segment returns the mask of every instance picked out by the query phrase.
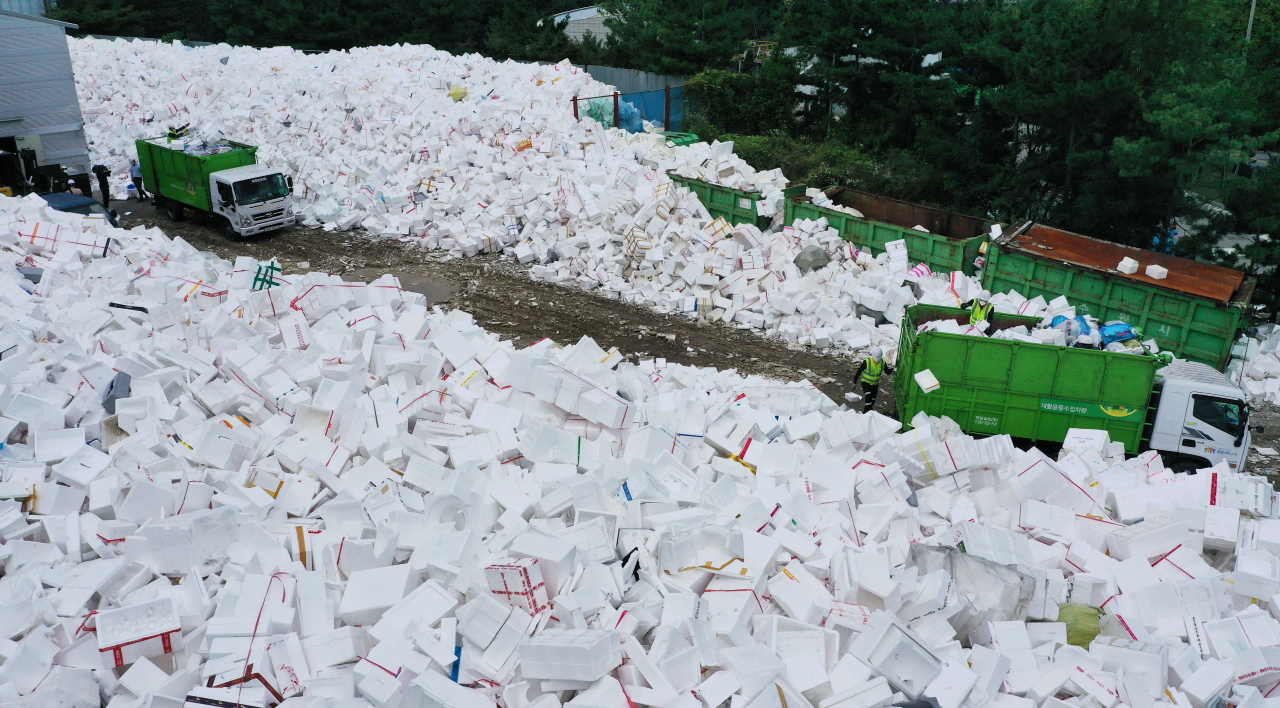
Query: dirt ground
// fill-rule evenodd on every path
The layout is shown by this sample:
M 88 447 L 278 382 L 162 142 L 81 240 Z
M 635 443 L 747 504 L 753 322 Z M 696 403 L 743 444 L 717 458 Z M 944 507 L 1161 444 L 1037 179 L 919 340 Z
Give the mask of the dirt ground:
M 665 315 L 570 287 L 534 282 L 525 268 L 498 255 L 446 260 L 444 253 L 423 251 L 395 241 L 370 237 L 358 232 L 331 232 L 297 226 L 233 242 L 214 226 L 191 219 L 174 223 L 148 203 L 113 202 L 125 229 L 137 225 L 157 226 L 171 236 L 180 236 L 197 248 L 231 259 L 239 255 L 263 259 L 278 258 L 286 273 L 320 270 L 367 282 L 386 272 L 395 274 L 407 289 L 425 293 L 432 303 L 468 311 L 483 327 L 521 345 L 547 337 L 568 344 L 587 334 L 605 348 L 617 347 L 634 361 L 641 357 L 660 357 L 674 363 L 730 369 L 785 380 L 808 379 L 839 404 L 850 387 L 856 362 L 846 356 L 792 349 L 781 342 L 719 323 L 713 325 L 677 315 Z M 875 410 L 896 416 L 891 374 L 882 383 Z
M 1274 486 L 1280 486 L 1280 455 L 1264 455 L 1256 451 L 1258 447 L 1270 448 L 1280 452 L 1280 407 L 1265 402 L 1255 401 L 1250 406 L 1249 427 L 1263 427 L 1263 433 L 1254 431 L 1252 435 L 1253 448 L 1248 457 L 1246 469 L 1253 473 L 1266 475 Z

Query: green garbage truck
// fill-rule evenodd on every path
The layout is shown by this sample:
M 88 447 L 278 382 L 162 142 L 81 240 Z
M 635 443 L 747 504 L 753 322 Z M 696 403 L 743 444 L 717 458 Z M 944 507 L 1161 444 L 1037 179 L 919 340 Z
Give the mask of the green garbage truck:
M 1154 338 L 1160 348 L 1182 359 L 1201 362 L 1221 371 L 1230 363 L 1233 345 L 1241 332 L 1249 327 L 1249 307 L 1257 281 L 1239 271 L 1152 251 L 1128 247 L 1029 222 L 990 242 L 982 278 L 984 288 L 995 294 L 1016 290 L 1027 298 L 1065 296 L 1079 314 L 1090 314 L 1102 322 L 1121 320 L 1141 328 L 1144 337 Z M 1117 269 L 1125 257 L 1137 261 L 1138 269 L 1131 274 Z
M 256 163 L 256 147 L 232 141 L 194 146 L 181 138 L 172 141 L 165 137 L 136 140 L 136 146 L 145 188 L 155 196 L 157 206 L 163 208 L 172 220 L 181 221 L 188 212 L 220 221 L 228 237 L 249 236 L 294 224 L 297 218 L 293 211 L 292 178 L 275 169 Z
M 1160 451 L 1164 463 L 1175 471 L 1197 470 L 1224 461 L 1237 471 L 1243 469 L 1250 444 L 1248 396 L 1221 373 L 1203 363 L 1180 361 L 1166 367 L 1160 357 L 948 333 L 918 328 L 931 321 L 946 319 L 969 324 L 968 310 L 917 304 L 906 311 L 901 327 L 895 391 L 899 417 L 906 425 L 919 412 L 952 418 L 964 432 L 975 435 L 1005 434 L 1038 442 L 1062 442 L 1071 428 L 1105 429 L 1113 442 L 1122 442 L 1130 455 L 1149 449 Z M 1022 325 L 1032 329 L 1040 319 L 997 313 L 990 316 L 988 334 Z M 914 377 L 927 369 L 941 384 L 927 393 Z

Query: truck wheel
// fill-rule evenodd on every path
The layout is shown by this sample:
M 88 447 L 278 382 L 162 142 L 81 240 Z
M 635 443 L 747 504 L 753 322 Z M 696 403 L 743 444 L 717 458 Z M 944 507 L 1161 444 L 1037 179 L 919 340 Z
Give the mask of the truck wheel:
M 165 203 L 166 214 L 170 220 L 177 222 L 183 221 L 185 217 L 183 204 L 175 201 L 171 199 L 167 199 Z
M 235 229 L 230 219 L 222 218 L 221 221 L 223 236 L 229 240 L 237 240 L 240 238 L 240 234 Z
M 1176 461 L 1169 465 L 1169 469 L 1176 474 L 1187 474 L 1192 473 L 1200 469 L 1211 467 L 1207 462 L 1201 460 L 1190 458 L 1183 458 Z

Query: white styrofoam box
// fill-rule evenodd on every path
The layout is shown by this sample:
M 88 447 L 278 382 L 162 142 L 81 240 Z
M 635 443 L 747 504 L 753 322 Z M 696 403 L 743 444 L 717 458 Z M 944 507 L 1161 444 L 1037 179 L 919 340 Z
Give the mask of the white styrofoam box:
M 1237 544 L 1241 518 L 1240 510 L 1235 508 L 1214 505 L 1208 507 L 1205 513 L 1204 527 L 1203 532 L 1205 548 L 1228 551 L 1235 551 Z
M 77 450 L 71 453 L 62 461 L 52 466 L 52 470 L 54 479 L 70 486 L 84 488 L 106 469 L 111 461 L 111 456 L 101 451 L 87 445 L 81 445 Z
M 166 598 L 100 612 L 95 616 L 99 650 L 105 654 L 104 660 L 117 667 L 132 663 L 141 657 L 166 654 L 183 648 L 182 624 L 171 598 Z
M 1082 453 L 1086 451 L 1102 452 L 1110 442 L 1109 433 L 1104 430 L 1084 428 L 1069 428 L 1063 443 L 1063 450 Z
M 119 679 L 120 684 L 136 696 L 141 696 L 154 692 L 166 683 L 169 679 L 169 675 L 142 656 L 133 663 L 130 667 Z
M 532 614 L 540 613 L 549 606 L 547 587 L 543 578 L 539 558 L 518 558 L 508 562 L 489 565 L 484 569 L 489 591 L 502 598 L 512 605 L 519 607 Z
M 1157 280 L 1165 279 L 1168 274 L 1168 270 L 1162 266 L 1151 264 L 1146 267 L 1145 272 L 1147 276 Z
M 1171 551 L 1189 538 L 1186 523 L 1165 517 L 1147 518 L 1135 525 L 1115 529 L 1107 534 L 1107 545 L 1110 555 L 1122 560 L 1134 557 L 1141 558 L 1150 558 Z
M 917 384 L 923 392 L 928 393 L 940 388 L 940 383 L 929 369 L 925 369 L 915 374 L 914 377 Z
M 879 672 L 895 688 L 913 699 L 918 698 L 942 671 L 942 662 L 900 619 L 882 610 L 873 614 L 869 623 L 851 645 L 849 651 L 856 657 Z
M 1247 597 L 1270 597 L 1280 591 L 1280 558 L 1265 552 L 1241 551 L 1236 556 L 1234 571 L 1231 576 L 1233 581 L 1232 592 Z
M 344 626 L 301 640 L 301 645 L 310 671 L 315 672 L 325 667 L 336 666 L 356 661 L 358 657 L 366 655 L 372 646 L 367 633 L 363 628 L 356 626 Z
M 36 462 L 50 463 L 59 462 L 76 453 L 82 448 L 85 442 L 85 431 L 77 427 L 59 430 L 32 430 L 32 437 Z
M 513 541 L 508 548 L 509 554 L 518 559 L 536 559 L 538 570 L 546 586 L 546 592 L 549 597 L 558 594 L 559 590 L 570 577 L 575 567 L 576 546 L 560 539 L 532 533 L 525 533 Z M 537 613 L 534 608 L 525 608 Z
M 1216 659 L 1209 659 L 1191 674 L 1179 687 L 1180 692 L 1185 694 L 1195 708 L 1204 708 L 1216 697 L 1225 693 L 1231 685 L 1235 677 L 1235 673 L 1230 665 Z
M 420 576 L 408 565 L 395 565 L 384 567 L 359 570 L 350 575 L 337 616 L 349 625 L 371 625 L 377 622 L 385 612 L 397 604 L 420 583 Z
M 1116 267 L 1119 272 L 1132 275 L 1132 274 L 1136 273 L 1140 266 L 1139 262 L 1129 257 L 1124 257 Z
M 945 662 L 936 677 L 924 688 L 923 695 L 934 698 L 938 702 L 939 708 L 959 708 L 968 696 L 978 680 L 978 675 L 972 671 L 964 664 L 957 662 Z
M 512 606 L 503 602 L 490 594 L 480 593 L 472 600 L 459 608 L 457 615 L 458 621 L 458 631 L 466 638 L 481 648 L 487 648 L 512 613 Z
M 1169 666 L 1168 648 L 1162 645 L 1145 643 L 1114 637 L 1099 636 L 1090 642 L 1089 653 L 1101 660 L 1103 670 L 1114 672 L 1122 669 L 1127 673 L 1142 674 L 1146 692 L 1153 698 L 1159 696 L 1167 686 Z
M 519 650 L 521 660 L 522 674 L 527 678 L 547 680 L 554 679 L 581 681 L 595 681 L 622 663 L 622 651 L 615 632 L 611 630 L 569 630 L 565 631 L 549 631 L 522 641 Z

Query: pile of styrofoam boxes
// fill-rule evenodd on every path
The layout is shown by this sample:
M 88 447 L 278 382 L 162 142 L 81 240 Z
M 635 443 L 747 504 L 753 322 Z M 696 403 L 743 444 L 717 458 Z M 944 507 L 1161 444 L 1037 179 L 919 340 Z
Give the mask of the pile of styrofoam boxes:
M 425 46 L 374 47 L 310 55 L 287 48 L 259 49 L 222 45 L 190 48 L 177 44 L 121 40 L 69 39 L 79 95 L 94 162 L 111 167 L 115 197 L 128 195 L 128 161 L 135 156 L 134 139 L 162 135 L 168 127 L 191 123 L 190 144 L 229 138 L 258 146 L 257 160 L 292 173 L 303 215 L 314 224 L 343 229 L 359 225 L 373 233 L 394 236 L 422 235 L 428 221 L 452 228 L 459 222 L 439 217 L 415 195 L 438 191 L 473 236 L 505 234 L 501 217 L 532 201 L 535 207 L 555 201 L 563 182 L 577 180 L 593 186 L 625 164 L 639 168 L 630 148 L 611 149 L 597 124 L 574 121 L 571 98 L 613 91 L 570 64 L 542 65 L 495 61 L 475 55 L 456 56 Z M 468 88 L 468 98 L 456 103 L 448 94 L 454 84 Z
M 556 258 L 530 268 L 533 279 L 575 285 L 630 302 L 648 305 L 664 313 L 678 313 L 755 330 L 795 343 L 821 347 L 840 346 L 856 349 L 875 345 L 895 350 L 898 324 L 906 307 L 920 302 L 955 305 L 970 299 L 981 289 L 976 280 L 959 273 L 937 276 L 922 266 L 910 270 L 904 242 L 891 242 L 886 252 L 874 257 L 840 238 L 824 219 L 798 220 L 780 230 L 761 233 L 753 224 L 731 225 L 721 219 L 711 219 L 693 193 L 661 177 L 656 184 L 642 182 L 620 210 L 629 216 L 617 224 L 624 236 L 620 237 L 596 227 L 559 241 L 546 232 L 532 231 L 511 250 L 521 262 L 536 263 L 542 253 L 552 252 Z M 816 246 L 831 257 L 826 266 L 802 273 L 794 262 L 802 250 Z
M 576 121 L 571 107 L 574 96 L 608 94 L 613 90 L 566 62 L 544 65 L 497 62 L 475 55 L 455 56 L 428 47 L 394 46 L 309 55 L 286 48 L 263 50 L 222 45 L 195 48 L 145 41 L 70 39 L 76 79 L 94 161 L 112 168 L 114 197 L 129 195 L 128 161 L 135 156 L 134 140 L 164 133 L 166 127 L 191 124 L 187 145 L 231 139 L 258 146 L 257 159 L 292 174 L 303 223 L 333 229 L 362 228 L 371 234 L 416 240 L 423 248 L 439 248 L 463 255 L 498 252 L 533 235 L 553 244 L 598 228 L 618 239 L 625 237 L 631 214 L 618 212 L 642 184 L 655 182 L 662 172 L 679 168 L 707 180 L 762 194 L 764 215 L 780 212 L 786 180 L 778 169 L 759 173 L 732 154 L 733 143 L 666 146 L 661 135 L 606 129 L 593 120 Z M 467 98 L 455 103 L 448 90 L 457 84 L 468 88 Z
M 225 261 L 153 229 L 118 230 L 99 220 L 48 210 L 39 198 L 0 198 L 0 589 L 5 637 L 0 666 L 0 703 L 26 705 L 529 708 L 781 706 L 872 708 L 928 697 L 942 708 L 1001 705 L 1209 707 L 1220 699 L 1263 706 L 1278 677 L 1274 647 L 1280 642 L 1280 523 L 1269 483 L 1225 466 L 1174 476 L 1153 452 L 1130 458 L 1100 430 L 1072 429 L 1056 460 L 998 435 L 975 440 L 949 419 L 917 415 L 909 431 L 881 414 L 846 411 L 805 381 L 787 384 L 705 368 L 630 363 L 587 338 L 565 347 L 546 340 L 521 350 L 478 327 L 466 313 L 436 309 L 386 276 L 363 285 L 320 274 L 280 276 L 276 287 L 253 291 L 261 265 L 249 257 Z M 1063 602 L 1098 608 L 1101 634 L 1064 622 Z
M 852 317 L 780 322 L 760 311 L 746 283 L 720 291 L 705 285 L 696 293 L 680 282 L 669 289 L 675 257 L 728 239 L 727 225 L 713 222 L 695 195 L 677 189 L 662 172 L 674 170 L 762 195 L 765 213 L 780 210 L 785 179 L 777 170 L 757 173 L 732 154 L 732 142 L 668 147 L 660 135 L 604 130 L 597 122 L 573 120 L 570 98 L 612 91 L 566 63 L 548 66 L 493 62 L 479 57 L 458 57 L 423 47 L 383 47 L 320 55 L 224 46 L 193 48 L 158 43 L 71 39 L 77 80 L 95 160 L 113 168 L 116 196 L 124 196 L 134 139 L 160 133 L 170 124 L 192 123 L 191 143 L 231 138 L 259 146 L 258 159 L 292 173 L 304 223 L 331 229 L 355 227 L 463 256 L 504 252 L 523 263 L 548 264 L 534 270 L 534 277 L 593 289 L 670 312 L 693 312 L 776 333 L 786 323 L 788 339 L 824 346 L 844 343 L 840 333 L 855 330 L 854 342 L 888 337 Z M 722 277 L 713 270 L 764 274 L 768 268 L 777 284 L 793 275 L 786 286 L 790 300 L 819 286 L 784 270 L 799 249 L 818 236 L 829 252 L 844 244 L 822 224 L 772 249 L 760 232 L 738 236 L 739 250 L 719 249 L 724 265 L 706 268 L 705 280 Z M 909 300 L 909 292 L 870 306 L 897 313 Z M 468 99 L 455 103 L 445 89 L 460 82 L 469 88 Z M 712 298 L 731 302 L 717 308 Z
M 864 218 L 864 215 L 859 211 L 851 207 L 840 205 L 831 200 L 824 192 L 816 188 L 808 187 L 805 191 L 806 196 L 810 198 L 811 202 L 814 206 L 846 213 L 859 218 Z
M 734 142 L 715 141 L 709 145 L 702 143 L 677 148 L 671 144 L 654 143 L 653 137 L 643 141 L 652 147 L 643 154 L 646 163 L 654 164 L 662 171 L 673 171 L 678 175 L 716 184 L 742 191 L 762 195 L 756 204 L 757 216 L 773 216 L 781 211 L 784 205 L 784 194 L 788 181 L 779 168 L 759 172 L 733 153 Z
M 1276 325 L 1269 324 L 1258 327 L 1257 338 L 1243 337 L 1237 347 L 1243 347 L 1240 358 L 1234 357 L 1227 370 L 1228 377 L 1237 382 L 1252 397 L 1266 400 L 1274 404 L 1280 405 L 1280 336 L 1276 335 L 1277 329 Z
M 842 241 L 825 222 L 804 220 L 773 234 L 712 220 L 696 196 L 667 179 L 666 170 L 761 194 L 760 213 L 780 213 L 786 180 L 778 170 L 757 172 L 732 153 L 732 142 L 674 147 L 656 133 L 632 134 L 572 118 L 571 97 L 612 91 L 567 63 L 541 66 L 454 56 L 425 47 L 380 47 L 317 55 L 220 45 L 196 48 L 145 41 L 70 39 L 78 88 L 95 161 L 112 168 L 116 197 L 125 195 L 134 139 L 161 134 L 167 126 L 191 123 L 189 143 L 233 139 L 259 146 L 258 159 L 293 174 L 303 222 L 328 229 L 362 228 L 372 233 L 463 256 L 501 252 L 532 266 L 533 278 L 581 287 L 671 313 L 684 313 L 758 330 L 798 344 L 859 348 L 876 344 L 891 350 L 903 309 L 917 301 L 948 305 L 977 284 L 959 273 L 950 280 L 912 269 L 901 241 L 875 259 Z M 800 274 L 792 262 L 800 250 L 817 245 L 833 258 L 826 268 Z M 468 98 L 456 103 L 447 91 L 455 83 L 468 87 Z

